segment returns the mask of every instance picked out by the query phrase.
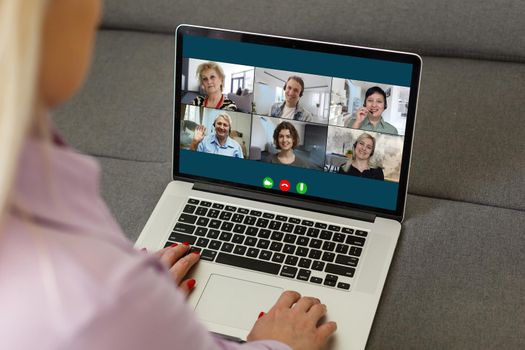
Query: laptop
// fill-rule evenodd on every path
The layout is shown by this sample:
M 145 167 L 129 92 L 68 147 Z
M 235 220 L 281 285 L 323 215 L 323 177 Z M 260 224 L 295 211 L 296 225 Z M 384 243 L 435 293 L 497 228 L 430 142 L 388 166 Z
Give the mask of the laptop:
M 189 302 L 209 331 L 243 342 L 260 312 L 269 310 L 283 291 L 292 290 L 321 299 L 328 307 L 327 320 L 337 321 L 338 331 L 331 340 L 329 349 L 361 349 L 365 347 L 400 232 L 404 213 L 422 60 L 416 54 L 187 25 L 181 25 L 176 29 L 173 128 L 173 180 L 167 186 L 135 245 L 153 251 L 175 243 L 187 242 L 201 254 L 201 260 L 191 273 L 198 283 L 189 297 Z

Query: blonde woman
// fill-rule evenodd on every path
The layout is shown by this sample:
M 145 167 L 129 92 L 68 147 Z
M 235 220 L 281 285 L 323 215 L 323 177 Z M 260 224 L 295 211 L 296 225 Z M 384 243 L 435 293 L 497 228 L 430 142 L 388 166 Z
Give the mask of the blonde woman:
M 315 298 L 302 297 L 294 292 L 284 292 L 274 307 L 256 321 L 245 345 L 234 344 L 210 335 L 198 321 L 193 311 L 185 302 L 185 294 L 190 292 L 196 281 L 184 278 L 188 269 L 200 260 L 197 254 L 187 254 L 189 247 L 183 244 L 163 249 L 154 256 L 135 251 L 123 234 L 99 195 L 99 167 L 94 159 L 79 154 L 65 144 L 53 130 L 49 110 L 67 100 L 77 91 L 83 80 L 90 60 L 94 37 L 100 17 L 100 0 L 0 0 L 0 311 L 0 349 L 172 349 L 320 349 L 335 330 L 334 323 L 317 324 L 327 311 Z
M 225 75 L 222 68 L 216 62 L 205 62 L 198 66 L 196 74 L 199 80 L 202 90 L 206 92 L 206 96 L 197 96 L 193 101 L 193 105 L 225 110 L 234 111 L 238 110 L 235 103 L 223 95 L 223 92 Z
M 384 180 L 384 174 L 382 169 L 378 167 L 378 168 L 371 167 L 370 163 L 370 159 L 374 154 L 376 146 L 376 141 L 374 137 L 367 133 L 362 133 L 353 144 L 352 160 L 348 162 L 340 168 L 339 173 L 356 176 L 380 180 Z

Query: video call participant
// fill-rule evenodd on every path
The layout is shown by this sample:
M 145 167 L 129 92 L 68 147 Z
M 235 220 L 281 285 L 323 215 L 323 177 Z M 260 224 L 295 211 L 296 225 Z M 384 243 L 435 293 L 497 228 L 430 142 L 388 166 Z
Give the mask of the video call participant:
M 196 106 L 201 106 L 211 108 L 233 111 L 237 111 L 237 108 L 233 101 L 227 98 L 226 99 L 222 93 L 224 84 L 225 75 L 221 67 L 216 62 L 205 62 L 198 66 L 196 74 L 202 89 L 206 92 L 206 96 L 196 96 L 192 104 Z
M 352 161 L 347 163 L 339 168 L 339 173 L 356 176 L 381 180 L 384 180 L 384 174 L 382 168 L 374 168 L 370 167 L 370 158 L 374 155 L 376 141 L 374 137 L 366 133 L 361 134 L 353 145 Z
M 203 125 L 196 126 L 193 139 L 190 149 L 202 152 L 227 156 L 241 158 L 243 158 L 243 152 L 241 147 L 237 141 L 230 137 L 232 120 L 230 116 L 224 112 L 218 115 L 214 121 L 213 125 L 215 130 L 215 132 L 204 137 L 206 129 Z
M 368 89 L 365 94 L 365 101 L 363 107 L 359 108 L 356 113 L 356 117 L 349 119 L 345 126 L 348 127 L 369 131 L 393 134 L 398 134 L 397 128 L 385 121 L 382 116 L 383 111 L 387 108 L 386 94 L 382 88 L 375 86 Z
M 299 104 L 299 99 L 303 96 L 304 88 L 304 82 L 302 78 L 298 76 L 290 76 L 287 81 L 284 87 L 285 101 L 284 103 L 276 103 L 271 107 L 270 116 L 286 119 L 291 119 L 299 121 L 310 122 L 313 118 L 312 114 L 301 106 Z
M 280 150 L 277 154 L 273 154 L 264 161 L 275 164 L 281 164 L 290 165 L 298 167 L 308 168 L 310 167 L 309 163 L 295 154 L 294 151 L 300 140 L 300 138 L 296 129 L 291 122 L 283 121 L 274 129 L 273 138 L 276 148 Z

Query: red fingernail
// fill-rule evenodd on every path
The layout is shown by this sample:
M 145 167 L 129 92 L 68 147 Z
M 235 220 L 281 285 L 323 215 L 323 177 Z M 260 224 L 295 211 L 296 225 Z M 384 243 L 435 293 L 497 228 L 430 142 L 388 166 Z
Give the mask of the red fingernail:
M 178 246 L 178 245 L 179 244 L 175 243 L 171 245 L 170 244 L 170 248 L 172 248 Z
M 183 242 L 182 244 L 186 246 L 189 246 L 190 245 L 189 242 Z
M 260 312 L 258 316 L 258 320 L 259 319 L 263 316 L 264 316 L 265 313 L 264 312 Z
M 194 279 L 190 279 L 189 281 L 188 279 L 187 285 L 190 290 L 192 290 L 194 287 L 196 283 L 196 280 Z
M 191 253 L 199 255 L 201 253 L 198 251 L 194 251 Z

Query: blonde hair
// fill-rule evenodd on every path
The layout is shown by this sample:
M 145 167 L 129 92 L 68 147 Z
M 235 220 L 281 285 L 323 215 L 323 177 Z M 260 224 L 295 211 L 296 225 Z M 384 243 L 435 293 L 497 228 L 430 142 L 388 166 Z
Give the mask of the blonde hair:
M 10 201 L 10 194 L 22 145 L 30 128 L 35 107 L 36 87 L 39 65 L 41 31 L 47 0 L 0 0 L 0 226 Z
M 223 69 L 217 63 L 213 62 L 209 62 L 201 63 L 197 68 L 196 74 L 199 80 L 199 85 L 203 85 L 202 77 L 202 73 L 207 70 L 212 69 L 216 71 L 220 78 L 222 83 L 220 86 L 221 91 L 223 91 L 223 87 L 225 76 Z
M 229 125 L 229 129 L 228 132 L 231 132 L 232 124 L 232 118 L 227 113 L 223 112 L 220 112 L 214 120 L 213 125 L 214 127 L 216 122 L 219 118 L 222 118 L 227 121 Z

